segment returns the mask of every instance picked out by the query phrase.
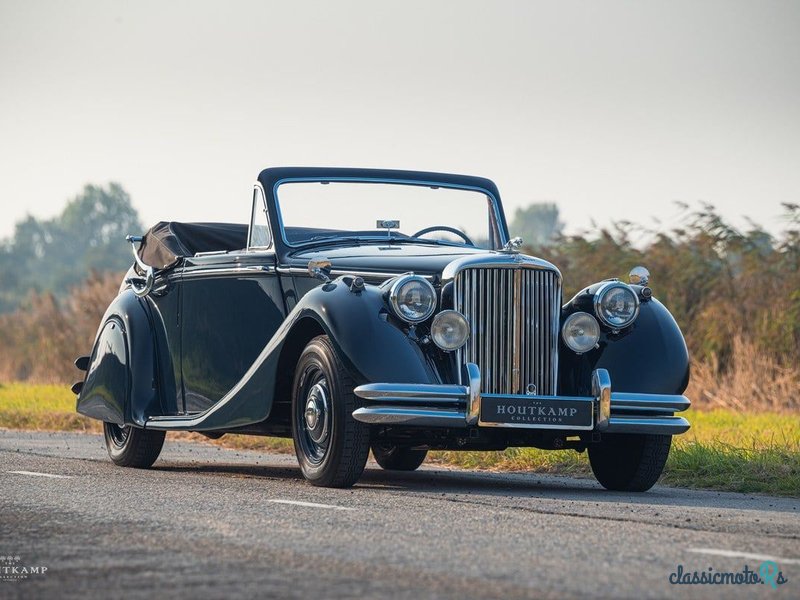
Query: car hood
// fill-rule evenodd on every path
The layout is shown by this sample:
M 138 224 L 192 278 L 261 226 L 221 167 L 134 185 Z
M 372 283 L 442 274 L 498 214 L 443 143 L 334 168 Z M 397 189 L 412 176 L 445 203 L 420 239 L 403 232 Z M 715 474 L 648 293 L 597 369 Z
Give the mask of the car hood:
M 334 271 L 350 271 L 360 274 L 374 273 L 379 274 L 414 272 L 418 274 L 429 275 L 440 274 L 447 264 L 463 256 L 494 253 L 484 249 L 461 247 L 405 244 L 371 244 L 355 246 L 330 246 L 298 251 L 289 256 L 289 267 L 306 268 L 309 259 L 323 257 L 330 260 Z

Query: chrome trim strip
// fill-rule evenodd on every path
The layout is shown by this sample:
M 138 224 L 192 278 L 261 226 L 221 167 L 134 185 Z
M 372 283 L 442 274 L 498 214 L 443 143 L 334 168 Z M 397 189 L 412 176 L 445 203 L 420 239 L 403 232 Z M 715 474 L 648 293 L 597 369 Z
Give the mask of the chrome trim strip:
M 407 271 L 400 271 L 392 273 L 386 272 L 378 272 L 338 269 L 332 269 L 331 273 L 332 277 L 337 277 L 347 275 L 360 276 L 364 278 L 371 278 L 369 277 L 391 279 L 407 273 Z M 292 275 L 304 275 L 309 276 L 307 268 L 293 267 L 277 267 L 277 272 L 281 274 Z M 433 279 L 434 275 L 419 274 L 414 273 L 419 277 L 429 280 Z
M 363 407 L 353 411 L 353 419 L 365 423 L 377 425 L 393 425 L 431 427 L 467 428 L 466 416 L 464 411 L 447 410 L 437 409 L 401 408 L 381 406 Z
M 677 416 L 665 417 L 634 417 L 612 416 L 611 415 L 608 426 L 605 432 L 610 433 L 616 433 L 629 434 L 633 433 L 642 434 L 655 434 L 674 435 L 684 433 L 690 428 L 690 424 L 685 418 Z
M 630 410 L 654 409 L 667 410 L 673 412 L 680 412 L 686 410 L 691 406 L 691 402 L 686 396 L 680 395 L 645 394 L 624 392 L 613 392 L 611 395 L 611 406 L 613 410 L 621 409 Z
M 458 385 L 414 384 L 399 384 L 388 383 L 384 384 L 365 384 L 355 388 L 354 394 L 366 400 L 377 402 L 384 402 L 388 400 L 416 400 L 463 401 L 467 399 L 469 392 L 468 388 Z
M 245 266 L 243 267 L 227 267 L 219 268 L 205 267 L 192 270 L 184 270 L 182 276 L 184 279 L 198 277 L 233 276 L 255 276 L 263 274 L 275 272 L 275 267 L 269 266 Z

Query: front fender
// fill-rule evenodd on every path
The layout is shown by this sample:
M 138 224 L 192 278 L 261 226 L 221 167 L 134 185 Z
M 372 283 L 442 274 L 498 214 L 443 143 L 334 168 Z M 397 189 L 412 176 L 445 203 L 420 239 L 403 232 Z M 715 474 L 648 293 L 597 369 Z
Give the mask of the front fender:
M 303 296 L 297 307 L 299 311 L 298 318 L 314 318 L 330 338 L 337 355 L 358 383 L 377 382 L 434 383 L 438 381 L 438 377 L 416 342 L 403 331 L 389 313 L 383 298 L 383 289 L 370 285 L 360 292 L 351 292 L 345 280 L 340 279 L 318 287 Z
M 81 414 L 108 422 L 143 426 L 148 415 L 161 413 L 157 385 L 156 354 L 152 334 L 149 310 L 145 302 L 129 289 L 124 291 L 111 303 L 103 317 L 94 343 L 84 383 L 77 400 L 76 410 Z
M 688 385 L 690 368 L 688 352 L 684 338 L 676 321 L 664 305 L 654 298 L 641 303 L 639 316 L 631 327 L 617 334 L 605 331 L 601 335 L 598 348 L 582 355 L 577 355 L 561 343 L 559 356 L 560 364 L 559 391 L 563 394 L 587 395 L 591 393 L 591 373 L 596 367 L 609 370 L 614 391 L 656 394 L 682 394 Z

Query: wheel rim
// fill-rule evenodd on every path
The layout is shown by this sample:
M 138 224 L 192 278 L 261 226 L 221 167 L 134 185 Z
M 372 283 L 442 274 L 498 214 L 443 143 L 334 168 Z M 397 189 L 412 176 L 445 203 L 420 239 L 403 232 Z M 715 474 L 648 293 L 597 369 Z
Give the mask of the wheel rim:
M 108 422 L 107 427 L 111 441 L 117 448 L 123 448 L 129 436 L 130 429 L 129 426 L 122 426 Z
M 295 420 L 298 442 L 306 459 L 313 464 L 319 464 L 325 459 L 329 446 L 332 422 L 330 394 L 327 378 L 323 372 L 316 366 L 312 366 L 305 371 L 301 380 L 295 414 Z

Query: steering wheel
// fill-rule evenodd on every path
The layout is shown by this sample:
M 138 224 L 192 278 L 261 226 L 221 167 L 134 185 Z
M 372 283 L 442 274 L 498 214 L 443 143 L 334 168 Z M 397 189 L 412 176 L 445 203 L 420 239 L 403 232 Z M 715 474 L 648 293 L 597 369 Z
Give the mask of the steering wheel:
M 411 236 L 415 238 L 436 231 L 445 231 L 456 235 L 464 240 L 466 244 L 475 247 L 475 243 L 463 232 L 453 227 L 441 225 L 427 227 L 419 231 Z

